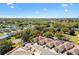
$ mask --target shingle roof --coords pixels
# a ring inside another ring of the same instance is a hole
[[[72,49],[67,51],[65,54],[70,54],[68,53],[75,55],[79,55],[79,46],[77,46]]]
[[[74,46],[74,44],[69,42],[66,42],[64,43],[66,50],[72,49]]]
[[[59,53],[64,53],[65,49],[65,46],[64,45],[60,45],[60,46],[54,48],[55,51]]]
[[[46,44],[47,47],[51,49],[52,48],[54,47],[54,43],[52,42],[50,42]]]
[[[54,43],[55,46],[59,46],[59,45],[64,43],[64,42],[59,40],[55,40]]]

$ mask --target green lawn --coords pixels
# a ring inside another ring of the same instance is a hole
[[[14,36],[9,39],[7,40],[11,40],[11,41],[16,39],[16,37]]]
[[[4,36],[5,34],[4,33],[0,33],[0,37]]]
[[[79,45],[79,31],[77,31],[75,32],[76,36],[73,36],[69,35],[70,41],[74,42],[74,43]]]

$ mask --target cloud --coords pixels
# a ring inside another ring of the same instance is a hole
[[[34,12],[37,14],[39,14],[39,11]]]
[[[67,12],[70,10],[66,9],[63,11]]]
[[[7,5],[11,8],[15,8],[14,4],[12,3],[7,3]]]
[[[7,3],[7,5],[12,5],[14,3]]]
[[[67,7],[69,5],[67,4],[61,4],[62,7]]]
[[[73,5],[73,3],[70,3],[70,5]]]
[[[65,9],[64,11],[66,12],[70,12],[72,10]]]
[[[44,11],[47,11],[47,8],[43,8]]]
[[[10,6],[10,8],[16,8],[14,6]]]

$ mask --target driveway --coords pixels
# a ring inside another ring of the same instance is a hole
[[[40,55],[56,55],[56,53],[54,53],[54,52],[49,50],[48,48],[43,48],[42,46],[34,44],[33,47],[41,51]]]

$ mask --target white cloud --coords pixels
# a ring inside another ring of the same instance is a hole
[[[15,8],[14,4],[12,3],[7,3],[7,7],[8,6],[11,8]]]
[[[47,11],[47,8],[43,8],[44,11]]]
[[[69,5],[67,4],[61,4],[62,7],[67,7]]]
[[[63,11],[67,12],[70,10],[66,9]]]
[[[37,14],[39,14],[39,11],[34,12]]]
[[[10,8],[16,8],[14,6],[10,6]]]
[[[12,5],[14,3],[7,3],[7,5]]]
[[[73,5],[73,3],[70,3],[70,5]]]
[[[64,11],[66,12],[70,12],[72,10],[65,9]]]

